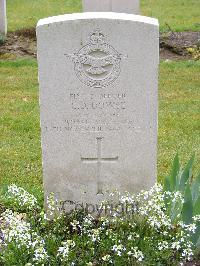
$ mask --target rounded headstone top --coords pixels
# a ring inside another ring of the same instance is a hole
[[[77,20],[99,19],[106,19],[121,20],[125,20],[139,22],[153,25],[158,26],[159,24],[157,19],[149,17],[137,15],[121,13],[109,12],[87,12],[83,13],[78,13],[68,14],[50,17],[38,20],[37,27],[54,23]]]

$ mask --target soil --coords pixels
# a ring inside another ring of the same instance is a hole
[[[182,60],[192,59],[192,55],[187,51],[187,48],[199,47],[200,45],[200,36],[199,32],[167,32],[169,33],[164,33],[160,34],[160,55],[161,59]]]
[[[185,266],[200,266],[200,261],[192,261],[194,262],[190,261],[192,262],[188,262],[183,265]]]
[[[187,48],[192,47],[199,47],[200,43],[200,37],[198,32],[170,32],[166,33],[160,33],[160,58],[166,60],[185,60],[192,59],[192,55],[187,50]],[[6,38],[6,42],[4,44],[0,44],[0,59],[15,59],[21,57],[29,57],[36,58],[37,51],[36,42],[36,35],[35,30],[35,28],[27,29],[19,30],[15,32],[9,33]]]
[[[6,37],[6,40],[4,44],[0,44],[0,59],[14,59],[22,57],[29,57],[36,58],[37,52],[36,40],[36,36],[35,29],[24,29],[14,32],[8,33]]]

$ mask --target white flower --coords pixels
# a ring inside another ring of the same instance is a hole
[[[101,228],[97,228],[99,229],[92,229],[89,231],[88,232],[88,236],[90,236],[92,241],[93,242],[100,241],[100,236]]]
[[[194,224],[190,224],[187,226],[187,230],[190,232],[195,233],[196,229],[196,225]]]
[[[134,257],[140,262],[144,259],[144,255],[143,255],[142,251],[139,250],[138,247],[133,247],[130,249],[132,250],[127,253],[130,257],[132,255]]]
[[[2,232],[4,237],[4,241],[8,244],[11,243],[15,244],[18,249],[20,249],[24,246],[27,250],[27,253],[34,253],[34,261],[41,262],[45,261],[48,257],[47,253],[45,249],[45,243],[43,239],[34,231],[31,228],[31,224],[22,219],[22,216],[17,213],[12,212],[11,210],[7,210],[1,215],[6,225],[2,228]]]
[[[117,253],[118,256],[121,256],[123,250],[124,251],[127,249],[121,244],[119,245],[114,245],[112,248],[112,250],[116,253]]]
[[[165,250],[169,248],[168,243],[167,241],[161,241],[163,242],[159,242],[158,245],[158,250],[161,250],[159,251],[164,250]]]
[[[68,241],[62,242],[62,246],[58,248],[57,255],[61,260],[61,261],[65,261],[68,257],[70,250],[71,249],[75,247],[75,242],[71,240],[66,240]]]
[[[200,215],[197,215],[193,217],[193,219],[195,222],[199,222],[200,220]]]
[[[179,250],[181,247],[180,242],[178,241],[174,242],[173,242],[171,246],[172,250],[173,249]]]
[[[108,254],[104,256],[103,255],[102,259],[104,262],[108,262],[112,263],[111,256]]]
[[[79,228],[81,228],[79,221],[75,220],[72,221],[74,222],[70,222],[70,226],[71,225],[73,230],[75,231]]]
[[[53,216],[56,212],[56,214],[60,214],[62,213],[59,207],[59,203],[58,199],[55,198],[54,193],[50,193],[49,197],[48,195],[46,200],[47,204],[47,212],[49,216]]]
[[[132,235],[129,235],[128,238],[128,240],[132,240]]]
[[[34,253],[34,256],[33,261],[38,262],[36,263],[41,263],[47,260],[49,256],[48,256],[46,251],[44,247],[42,246],[38,248],[37,248]]]
[[[32,209],[35,207],[37,207],[37,199],[32,195],[27,192],[27,191],[20,187],[18,187],[14,184],[13,184],[9,186],[8,185],[7,197],[11,199],[15,200],[15,202],[21,206],[26,207],[31,210]]]

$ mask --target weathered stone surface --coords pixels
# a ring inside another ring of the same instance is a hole
[[[42,147],[44,183],[45,193],[54,192],[59,199],[66,200],[71,200],[80,202],[95,203],[104,198],[107,192],[116,189],[123,192],[127,191],[134,192],[150,188],[156,179],[157,123],[157,93],[159,45],[159,36],[158,23],[156,19],[126,14],[108,13],[83,13],[54,17],[40,20],[37,27],[38,55],[39,71]]]
[[[4,34],[5,36],[7,33],[7,24],[6,9],[6,0],[0,0],[0,33]]]
[[[117,12],[122,13],[139,14],[140,12],[140,1],[138,0],[82,0],[83,10],[85,12]]]

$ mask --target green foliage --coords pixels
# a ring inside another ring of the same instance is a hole
[[[178,154],[177,154],[174,159],[172,168],[171,175],[166,177],[164,180],[164,187],[165,191],[180,191],[184,193],[186,189],[187,186],[186,186],[191,179],[192,175],[192,168],[194,160],[194,154],[191,158],[184,169],[183,171],[180,167],[180,164]],[[189,189],[188,188],[188,192],[189,194]],[[186,195],[187,197],[188,195],[188,194]]]
[[[5,195],[6,209],[0,215],[0,247],[1,251],[0,256],[0,263],[6,266],[23,265],[49,265],[56,266],[60,265],[64,266],[73,265],[81,266],[108,265],[114,265],[118,266],[125,265],[131,266],[136,265],[152,266],[157,265],[174,266],[188,259],[192,259],[192,255],[194,252],[192,244],[188,235],[191,225],[187,228],[182,224],[173,225],[165,211],[162,186],[158,185],[154,186],[150,191],[144,191],[137,195],[133,195],[127,194],[122,196],[118,196],[119,203],[127,204],[130,208],[126,208],[126,213],[119,213],[116,208],[113,212],[99,218],[95,215],[93,218],[89,213],[75,211],[70,214],[61,211],[57,212],[59,206],[52,195],[48,198],[46,212],[38,203],[36,198],[21,188],[11,184],[8,189]],[[133,211],[131,203],[137,202],[137,208]],[[170,197],[173,198],[175,194],[171,193]],[[112,203],[112,198],[110,198],[108,203]]]
[[[184,194],[184,201],[182,209],[182,220],[187,224],[188,224],[192,222],[193,212],[193,207],[192,196],[189,182],[187,182],[185,187]]]
[[[176,206],[166,198],[165,203],[169,210],[172,221],[176,221],[180,218],[185,224],[189,224],[193,222],[194,217],[200,215],[200,174],[195,178],[193,178],[192,171],[194,160],[195,155],[193,155],[183,170],[180,166],[178,154],[177,154],[174,159],[171,174],[170,176],[165,177],[164,182],[164,191],[176,192],[180,192],[184,200],[178,202],[178,207]],[[194,238],[195,244],[198,244],[200,236],[200,231],[198,229]],[[199,226],[197,222],[197,229]],[[177,200],[176,203],[177,206]]]

